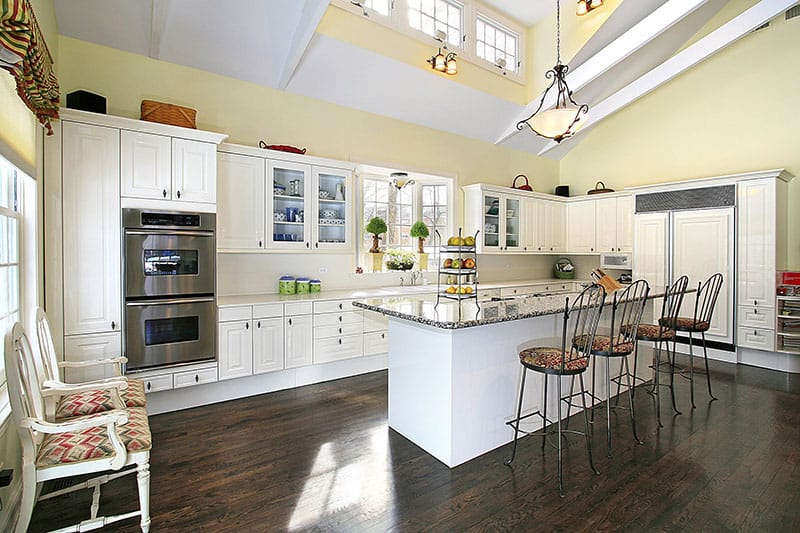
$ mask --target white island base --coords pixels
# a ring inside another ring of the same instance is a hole
[[[560,333],[564,315],[558,314],[450,330],[433,327],[389,316],[389,371],[388,410],[389,426],[450,467],[454,467],[505,444],[513,440],[513,431],[506,423],[516,412],[522,366],[517,355],[525,346],[541,345],[545,338],[549,345],[560,346]],[[539,410],[542,401],[543,374],[528,371],[522,414]],[[651,357],[650,343],[641,343],[637,375],[649,380],[652,372],[648,367]],[[597,369],[597,396],[605,398],[605,364]],[[556,386],[549,388],[548,418],[555,420]],[[539,417],[531,417],[520,426],[527,431],[538,430],[542,426]],[[605,413],[597,412],[597,430],[605,431]],[[591,391],[591,365],[584,375],[585,387]],[[618,372],[620,357],[611,360],[612,376]],[[563,396],[568,393],[570,377],[562,378]],[[662,409],[669,409],[669,399],[662,404]],[[619,404],[627,406],[627,398],[622,398]],[[619,435],[614,438],[634,438],[630,435]],[[629,358],[633,369],[633,356]]]

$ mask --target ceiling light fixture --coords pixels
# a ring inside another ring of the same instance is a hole
[[[584,15],[597,8],[603,5],[603,0],[578,0],[576,12],[577,15],[580,16]]]
[[[409,179],[408,174],[404,172],[395,172],[390,174],[391,179],[391,185],[395,187],[397,190],[401,190],[408,185],[415,183],[413,179]]]
[[[443,44],[438,49],[437,53],[426,61],[431,64],[432,69],[451,75],[457,74],[457,62],[456,60],[457,54],[453,52],[449,52],[444,41],[446,35],[442,30],[437,30],[436,36],[433,38]]]
[[[557,60],[556,65],[545,73],[545,78],[553,80],[545,91],[538,107],[533,114],[516,125],[518,130],[523,130],[526,126],[539,136],[559,142],[575,134],[583,125],[589,109],[587,104],[577,104],[572,97],[572,92],[567,85],[566,78],[569,67],[561,63],[560,52],[560,6],[559,1],[555,0],[557,8]],[[542,111],[547,95],[555,85],[557,90],[556,103],[554,108]]]

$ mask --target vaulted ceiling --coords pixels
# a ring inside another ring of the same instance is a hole
[[[514,126],[539,105],[540,96],[524,106],[315,31],[328,6],[329,0],[231,0],[221,3],[217,0],[55,0],[59,34],[263,85],[549,157],[561,158],[582,139],[582,132],[558,146]],[[570,62],[569,82],[577,101],[590,103],[592,110],[587,129],[796,4],[799,0],[763,0],[697,43],[685,45],[725,4],[727,0],[624,0]],[[487,4],[529,26],[553,12],[554,8],[550,1],[483,0]],[[563,0],[565,11],[574,9],[572,0]],[[431,101],[437,102],[438,113],[429,113]]]

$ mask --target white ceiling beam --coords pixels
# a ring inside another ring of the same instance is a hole
[[[328,7],[329,0],[306,0],[297,26],[293,35],[291,44],[289,48],[285,62],[282,68],[278,82],[278,89],[285,90],[289,83],[305,53],[313,37],[318,26]]]
[[[591,108],[586,124],[577,135],[559,143],[550,141],[537,155],[543,156],[561,146],[560,155],[565,154],[576,141],[588,130],[610,115],[618,111],[661,86],[750,33],[755,29],[796,5],[800,4],[800,0],[763,0],[711,33]]]
[[[577,68],[568,74],[567,82],[572,92],[577,92],[637,51],[710,0],[670,0],[650,14]],[[494,144],[498,144],[519,132],[516,125],[532,115],[539,105],[543,95],[539,95],[536,99],[529,103],[505,130]],[[554,107],[557,94],[551,90],[542,106],[542,111]]]
[[[168,0],[151,0],[151,15],[150,36],[149,57],[155,59],[160,59],[160,51],[164,33],[166,17],[166,4]]]

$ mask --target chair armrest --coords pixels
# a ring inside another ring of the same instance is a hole
[[[128,413],[124,410],[114,410],[80,419],[54,423],[34,418],[28,418],[24,419],[20,422],[20,426],[44,433],[51,434],[74,432],[78,432],[92,427],[124,425],[128,420]]]
[[[110,358],[87,361],[62,361],[58,362],[59,368],[83,368],[100,365],[114,364],[118,365],[126,363],[128,361],[126,357],[117,357],[115,358]]]
[[[128,383],[126,380],[112,381],[99,383],[79,384],[71,385],[53,381],[46,381],[43,385],[42,396],[46,397],[59,396],[84,392],[88,392],[101,390],[118,391],[127,389]]]

